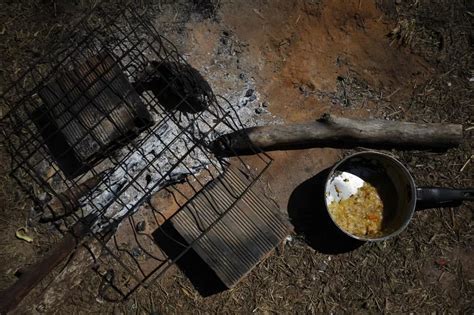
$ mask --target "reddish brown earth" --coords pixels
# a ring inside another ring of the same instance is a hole
[[[424,3],[414,0],[398,5],[393,1],[228,1],[189,1],[165,2],[146,8],[162,33],[175,43],[187,60],[207,77],[216,93],[228,96],[243,94],[250,85],[258,94],[258,103],[268,102],[268,112],[261,117],[269,123],[276,121],[295,122],[314,120],[326,112],[352,117],[371,117],[430,122],[450,121],[464,124],[466,136],[462,146],[445,154],[393,151],[412,171],[419,184],[458,187],[474,186],[472,163],[472,129],[474,118],[472,107],[472,63],[469,25],[473,9],[461,1],[442,1]],[[175,269],[149,290],[139,290],[129,300],[117,303],[104,302],[99,292],[101,279],[89,269],[84,270],[83,281],[64,296],[64,301],[47,309],[48,313],[177,313],[311,313],[346,312],[350,313],[413,312],[473,312],[472,202],[457,209],[433,210],[416,213],[408,229],[398,237],[382,243],[364,245],[337,255],[327,253],[319,244],[332,241],[317,232],[318,226],[312,215],[302,218],[315,228],[301,235],[301,230],[256,268],[235,288],[207,297],[202,297],[183,272]],[[268,153],[275,160],[262,179],[266,195],[275,200],[283,212],[318,212],[318,196],[312,194],[313,176],[337,161],[346,151],[323,148],[306,150]],[[5,211],[1,211],[6,222],[4,248],[1,289],[14,280],[14,270],[42,256],[49,247],[48,234],[38,229],[33,245],[19,242],[12,234],[25,215],[14,218]],[[28,205],[19,198],[11,199],[13,183],[2,186],[3,207],[13,207],[22,214]],[[5,68],[14,73],[18,64],[32,56],[9,53]],[[12,16],[38,16],[26,6],[9,10]],[[36,43],[29,25],[14,24],[27,40]],[[12,22],[6,15],[7,37]],[[46,283],[35,293],[39,296],[47,287]],[[309,199],[293,200],[302,193]],[[46,30],[38,33],[46,38],[50,35]],[[33,305],[27,299],[23,311]],[[238,79],[241,73],[245,74],[246,80]],[[24,43],[17,46],[23,51]]]
[[[235,1],[222,7],[223,22],[240,40],[248,43],[248,53],[245,57],[248,64],[257,64],[258,70],[252,72],[264,100],[268,102],[270,111],[288,122],[298,122],[318,119],[325,111],[357,117],[372,117],[371,110],[376,111],[377,104],[369,100],[365,105],[346,109],[340,104],[332,104],[329,100],[306,96],[301,89],[310,95],[322,91],[336,91],[338,77],[343,77],[350,73],[375,90],[379,90],[388,95],[397,90],[402,90],[406,93],[423,80],[427,67],[420,58],[400,48],[390,46],[388,35],[394,26],[372,2],[356,1],[329,1],[322,4],[312,4],[300,1],[276,1],[270,6],[258,2],[251,6],[242,1]],[[267,177],[280,207],[286,209],[290,195],[296,185],[333,164],[338,158],[338,151],[329,149],[314,149],[294,152],[273,152],[274,164]]]

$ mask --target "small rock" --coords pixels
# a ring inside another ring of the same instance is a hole
[[[245,74],[244,73],[240,73],[239,76],[239,77],[241,80],[245,80]]]
[[[268,107],[268,102],[264,101],[265,102],[262,102],[261,106],[265,108]]]
[[[255,109],[255,113],[258,114],[262,114],[264,110],[262,109],[264,108],[259,107]]]
[[[402,2],[402,0],[395,0],[395,4],[400,5]]]
[[[140,257],[142,253],[141,249],[137,247],[134,247],[130,252],[131,255],[136,258]]]
[[[242,107],[246,105],[247,105],[248,101],[249,100],[245,98],[241,98],[240,100],[239,98],[238,107]]]
[[[255,100],[256,100],[257,96],[254,94],[249,97],[249,102],[251,102]]]
[[[139,232],[144,232],[146,227],[146,222],[144,221],[139,221],[136,225],[136,231]]]
[[[253,89],[248,89],[245,94],[245,97],[249,97],[253,95],[254,91]]]

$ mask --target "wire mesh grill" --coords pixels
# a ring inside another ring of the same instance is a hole
[[[208,144],[219,135],[243,128],[235,109],[224,99],[216,96],[197,71],[190,67],[172,44],[158,33],[154,27],[131,8],[112,18],[99,11],[81,21],[66,47],[57,47],[35,64],[3,94],[2,100],[11,110],[2,120],[4,139],[12,155],[12,175],[32,199],[42,221],[55,221],[60,219],[69,227],[86,217],[95,219],[90,228],[93,236],[106,252],[100,259],[106,263],[97,268],[119,299],[126,297],[138,287],[157,277],[193,246],[162,232],[181,249],[174,257],[168,257],[155,245],[155,238],[142,230],[158,230],[174,214],[163,209],[179,210],[212,182],[219,181],[224,172],[239,172],[245,175],[244,187],[238,192],[227,186],[229,193],[236,202],[249,189],[272,161],[266,154],[258,154],[258,163],[253,163],[253,172],[241,158],[233,159],[234,171],[230,170],[228,161],[216,158],[208,148]],[[120,241],[121,235],[110,236],[122,222],[121,229],[133,236],[126,246]],[[216,204],[219,221],[233,206],[223,208]],[[140,226],[140,218],[148,217],[148,227]],[[123,274],[121,286],[116,283],[117,273]],[[215,222],[211,222],[196,240],[203,236]],[[173,200],[172,205],[162,206],[163,200]],[[110,266],[120,266],[120,272]]]

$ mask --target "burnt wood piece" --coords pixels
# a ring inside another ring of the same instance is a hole
[[[208,83],[196,69],[187,64],[183,64],[174,62],[164,62],[152,61],[138,77],[138,80],[133,85],[136,91],[141,94],[145,91],[151,91],[166,111],[177,111],[194,114],[205,110],[209,105],[213,97],[213,93],[211,88]]]
[[[16,282],[8,288],[0,293],[0,314],[5,314],[14,309],[31,290],[42,280],[61,262],[68,257],[71,253],[82,241],[87,234],[90,226],[95,220],[95,216],[90,215],[84,219],[83,222],[79,221],[72,227],[71,231],[66,234],[60,243],[55,246],[51,251],[48,256],[37,262],[24,271]]]
[[[44,103],[43,107],[34,113],[34,120],[44,140],[63,171],[68,177],[74,177],[87,170],[90,165],[106,155],[108,151],[114,148],[123,141],[135,136],[144,128],[152,124],[152,118],[139,96],[120,69],[119,64],[109,53],[104,52],[89,58],[72,69],[61,74],[53,81],[44,86],[38,93]],[[61,138],[60,145],[56,145],[51,139]]]
[[[236,284],[274,249],[290,232],[290,225],[280,214],[278,207],[267,198],[257,183],[249,189],[250,181],[242,171],[233,166],[224,172],[219,179],[215,180],[202,190],[171,218],[171,222],[174,228],[189,245],[194,242],[192,248],[214,273],[226,287],[231,288]]]
[[[463,129],[461,124],[428,123],[416,123],[379,120],[365,120],[345,118],[324,114],[319,120],[312,122],[287,125],[277,125],[247,128],[220,137],[210,144],[214,152],[221,155],[229,155],[253,153],[255,149],[264,151],[311,148],[316,147],[326,147],[346,148],[365,147],[374,148],[417,149],[443,150],[460,145],[463,138]]]

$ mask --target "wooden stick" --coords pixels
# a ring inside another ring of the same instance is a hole
[[[83,220],[84,222],[79,221],[72,227],[71,231],[66,234],[63,239],[51,252],[47,257],[34,264],[25,271],[13,285],[0,293],[0,314],[5,314],[14,309],[30,291],[62,261],[71,254],[71,253],[81,242],[89,230],[89,226],[95,221],[95,216],[90,215]]]
[[[241,154],[248,154],[260,150],[265,151],[325,147],[348,148],[360,147],[381,148],[442,150],[459,145],[463,137],[463,129],[461,124],[443,124],[439,123],[425,124],[380,120],[362,120],[345,118],[324,114],[320,119],[314,122],[285,125],[278,125],[248,128],[229,134],[220,137],[211,144],[211,148],[216,154],[227,156]]]

